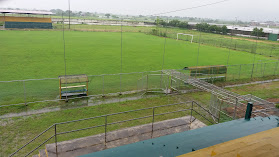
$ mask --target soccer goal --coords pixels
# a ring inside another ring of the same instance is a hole
[[[191,44],[193,41],[194,37],[195,36],[191,34],[177,33],[177,40],[179,40],[179,35],[190,36],[191,36]]]

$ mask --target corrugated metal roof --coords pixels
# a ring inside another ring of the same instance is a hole
[[[0,9],[0,13],[6,13],[21,14],[29,14],[44,15],[51,15],[54,13],[47,11],[35,11],[21,10],[6,10]]]
[[[228,29],[231,29],[243,31],[252,32],[254,28],[257,28],[255,27],[247,27],[233,26],[227,26]],[[268,33],[279,34],[279,29],[269,28],[261,27],[257,27],[259,28],[263,28],[263,32],[266,33]]]

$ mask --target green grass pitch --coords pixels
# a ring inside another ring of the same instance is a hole
[[[63,39],[61,31],[0,31],[0,81],[39,78],[56,78],[60,75],[64,75],[64,60]],[[119,32],[89,32],[65,31],[66,51],[67,74],[86,74],[91,75],[120,73],[120,63],[121,56],[120,45],[121,41]],[[164,47],[164,38],[148,35],[141,33],[123,33],[123,73],[130,72],[134,72],[160,70],[162,67]],[[186,66],[196,66],[197,62],[198,44],[181,41],[177,41],[173,39],[167,39],[166,44],[166,52],[164,69],[181,69]],[[200,50],[198,65],[226,65],[229,52],[229,49],[220,48],[211,46],[201,45]],[[244,64],[253,63],[253,54],[231,50],[229,64]],[[264,61],[271,60],[267,57],[256,55],[256,62],[259,60]]]

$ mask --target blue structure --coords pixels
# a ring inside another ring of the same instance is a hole
[[[272,116],[264,118],[259,117],[255,118],[248,121],[243,119],[236,120],[206,127],[194,130],[179,133],[161,137],[118,147],[85,155],[81,157],[143,157],[172,157],[177,156],[201,149],[232,140],[253,134],[268,130],[279,126],[279,117]]]

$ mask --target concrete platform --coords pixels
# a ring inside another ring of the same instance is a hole
[[[74,157],[91,153],[107,149],[129,144],[158,137],[172,134],[182,132],[189,130],[200,128],[206,126],[205,124],[196,119],[189,127],[190,120],[190,116],[183,117],[154,123],[153,128],[153,135],[152,132],[152,123],[129,128],[119,130],[110,132],[107,133],[107,143],[105,143],[105,134],[100,134],[92,136],[77,139],[69,141],[59,142],[57,147],[58,155],[60,157]],[[48,157],[56,157],[56,149],[55,144],[47,144],[46,147]]]

